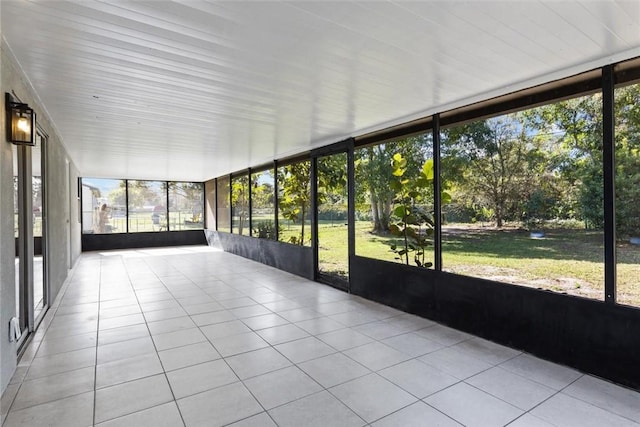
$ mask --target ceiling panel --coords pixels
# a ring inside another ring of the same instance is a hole
[[[148,179],[203,180],[395,124],[588,69],[622,59],[640,56],[640,3],[635,0],[537,1],[432,1],[410,2],[378,1],[305,2],[169,1],[117,1],[1,0],[2,36],[25,72],[58,129],[71,157],[85,176]]]

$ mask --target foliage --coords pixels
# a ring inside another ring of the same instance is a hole
[[[270,170],[261,173],[252,175],[252,195],[251,193],[252,201],[252,209],[261,208],[268,208],[274,206],[274,197],[273,176]]]
[[[433,160],[428,160],[417,174],[411,175],[407,173],[408,162],[399,152],[392,157],[391,167],[394,178],[389,185],[397,193],[394,201],[393,216],[398,220],[390,225],[390,230],[393,235],[402,237],[402,245],[391,244],[391,249],[396,255],[396,259],[404,262],[409,265],[409,256],[411,255],[415,264],[419,267],[432,267],[432,262],[425,262],[425,250],[431,243],[434,223],[431,212],[427,211],[421,203],[424,199],[423,196],[426,189],[433,186]]]
[[[272,240],[276,240],[278,235],[278,229],[282,229],[279,227],[276,229],[274,221],[270,220],[265,220],[258,222],[254,225],[254,236],[260,238]]]
[[[366,147],[355,151],[356,199],[356,205],[361,206],[360,210],[369,210],[373,222],[372,232],[382,234],[388,232],[391,218],[391,213],[395,191],[388,186],[394,178],[390,166],[394,153],[400,153],[407,163],[406,168],[409,175],[418,173],[425,158],[432,157],[431,139],[430,134],[421,134],[421,135],[406,137],[393,142]]]
[[[278,207],[281,215],[286,219],[301,225],[301,231],[299,235],[290,237],[289,242],[294,244],[301,245],[305,244],[305,223],[306,217],[310,209],[311,187],[310,170],[311,162],[305,161],[281,167],[277,171],[278,186],[281,191],[278,197]]]
[[[248,175],[243,175],[241,176],[232,178],[231,187],[231,197],[232,217],[238,221],[234,223],[234,228],[237,227],[237,233],[242,235],[248,222],[249,214],[249,179]]]
[[[145,206],[164,206],[166,203],[166,187],[167,183],[163,181],[144,181],[128,180],[125,185],[125,181],[121,181],[121,186],[128,185],[128,203],[130,208],[141,208]]]
[[[620,238],[636,237],[640,235],[640,84],[637,84],[616,89],[616,213],[616,230]]]
[[[194,182],[169,182],[169,211],[172,216],[179,212],[190,213],[192,217],[184,220],[192,223],[199,223],[203,221],[204,186],[202,183]]]
[[[458,182],[458,187],[462,193],[461,201],[467,199],[467,204],[479,206],[484,217],[490,214],[497,227],[502,227],[505,220],[516,215],[519,210],[519,198],[531,184],[532,176],[529,172],[533,169],[537,159],[534,153],[537,148],[534,140],[527,135],[517,115],[509,115],[480,121],[446,130],[443,135],[443,152],[447,157],[442,169],[452,169],[459,172],[452,179]]]

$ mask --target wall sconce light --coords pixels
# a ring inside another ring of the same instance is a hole
[[[19,145],[35,145],[35,134],[34,130],[35,124],[35,114],[32,108],[25,104],[16,101],[10,93],[5,93],[6,124],[7,132],[7,141]]]

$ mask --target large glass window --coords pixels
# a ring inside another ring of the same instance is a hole
[[[230,213],[230,181],[229,177],[222,177],[217,179],[217,189],[216,193],[217,201],[217,231],[230,232],[231,228]]]
[[[232,178],[231,198],[232,216],[232,233],[243,235],[250,235],[249,218],[249,179],[248,175],[243,175],[241,176]]]
[[[174,231],[197,229],[204,229],[204,224],[203,212],[204,204],[204,191],[202,183],[192,182],[169,182],[169,230]]]
[[[311,197],[310,160],[279,167],[277,171],[278,193],[278,219],[280,230],[278,240],[298,245],[311,246],[311,234],[310,217]]]
[[[83,233],[88,234],[125,233],[127,229],[126,219],[127,215],[126,206],[126,180],[93,178],[82,178],[82,227]]]
[[[323,275],[327,275],[342,282],[347,281],[349,277],[348,254],[348,196],[347,173],[347,153],[339,153],[317,158],[317,192],[318,272]]]
[[[360,256],[421,266],[429,267],[433,265],[434,256],[433,237],[433,148],[431,132],[418,135],[406,137],[382,144],[360,148],[355,151],[356,228],[356,254]]]
[[[140,232],[167,231],[167,183],[160,181],[143,181],[127,180],[128,194],[128,214],[129,232]]]
[[[269,169],[261,172],[251,174],[251,191],[252,209],[251,216],[252,222],[251,226],[252,230],[252,236],[265,239],[277,240],[277,231],[275,227],[275,201],[274,186],[275,182],[273,170]]]
[[[445,129],[442,134],[442,180],[452,200],[443,205],[443,267],[445,271],[598,299],[604,298],[603,219],[603,192],[601,95],[595,94]]]
[[[624,87],[617,88],[615,94],[615,128],[616,168],[615,173],[616,199],[615,204],[617,241],[617,301],[621,303],[640,307],[640,283],[638,279],[640,275],[640,84],[635,84]]]

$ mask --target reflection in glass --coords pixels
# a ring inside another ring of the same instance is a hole
[[[34,247],[33,270],[33,300],[34,318],[37,318],[44,308],[44,294],[45,280],[44,273],[45,265],[43,255],[43,249],[45,245],[44,221],[45,215],[43,200],[43,196],[44,187],[42,178],[44,156],[43,155],[43,139],[40,133],[36,133],[36,145],[31,148],[32,172],[32,215]]]
[[[215,180],[213,179],[205,182],[205,201],[206,199],[205,207],[206,205],[205,223],[206,227],[211,230],[216,230],[216,214],[215,210],[216,198],[216,191]]]
[[[230,210],[230,202],[229,198],[230,192],[230,181],[229,177],[217,178],[217,189],[216,193],[217,201],[217,231],[229,232],[231,231]]]

